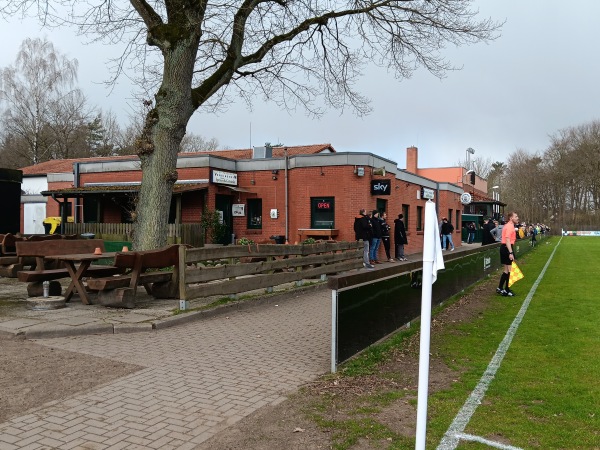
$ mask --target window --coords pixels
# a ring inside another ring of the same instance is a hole
[[[248,211],[247,216],[247,229],[262,229],[262,199],[247,199],[247,207]]]
[[[408,230],[409,216],[409,205],[403,204],[402,207],[403,221],[406,229]]]
[[[449,223],[452,224],[453,222],[452,223],[453,215],[453,211],[454,210],[450,209],[449,208],[447,218]]]
[[[416,227],[417,231],[419,231],[423,230],[423,225],[422,227],[423,221],[423,207],[421,206],[417,206],[417,218],[416,216],[417,221],[417,225]]]
[[[334,201],[334,197],[321,197],[317,198],[311,198],[311,229],[334,229],[334,218],[335,214]]]
[[[383,212],[387,212],[387,200],[381,199],[377,198],[379,199],[376,199],[376,208],[379,212],[380,213],[380,217]]]
[[[460,228],[461,227],[460,220],[461,215],[460,210],[456,210],[455,212],[456,218],[455,222],[456,224],[456,228]]]

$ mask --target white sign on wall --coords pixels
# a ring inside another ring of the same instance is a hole
[[[232,216],[236,217],[245,216],[245,204],[233,204],[232,207]]]
[[[238,186],[238,179],[236,173],[226,172],[212,169],[212,173],[211,180],[213,183],[229,185],[234,186]]]

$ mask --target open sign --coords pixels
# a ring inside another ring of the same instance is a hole
[[[317,209],[322,210],[330,210],[331,208],[331,203],[329,202],[318,202],[317,205]]]

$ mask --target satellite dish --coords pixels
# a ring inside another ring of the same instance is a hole
[[[472,201],[472,197],[470,193],[465,192],[461,195],[460,199],[461,203],[465,205],[467,205],[471,203]]]

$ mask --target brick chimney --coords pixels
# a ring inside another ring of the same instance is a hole
[[[406,165],[406,170],[411,173],[416,174],[418,173],[418,147],[412,146],[407,148]]]

